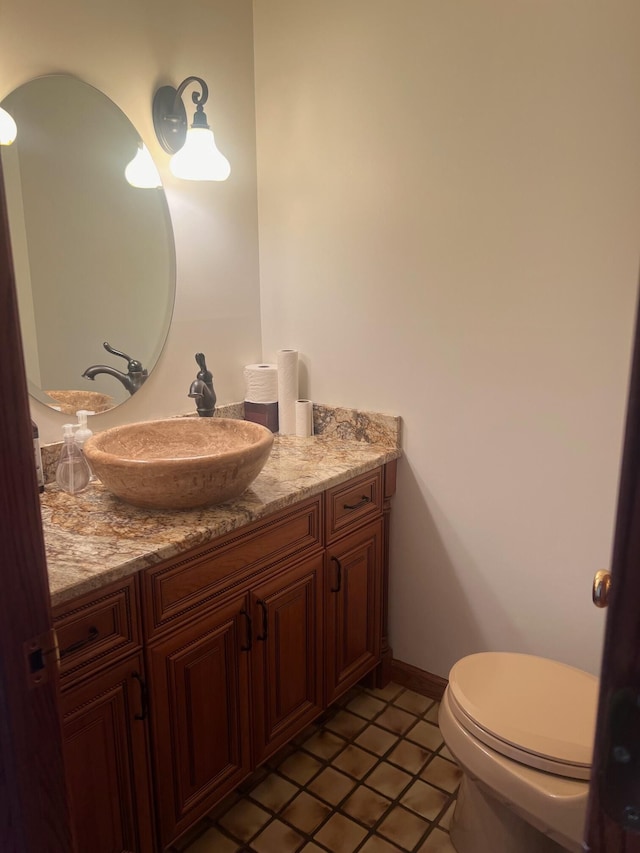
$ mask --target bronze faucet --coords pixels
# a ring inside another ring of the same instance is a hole
[[[127,360],[128,364],[128,371],[126,374],[112,367],[105,365],[93,365],[87,368],[82,375],[86,379],[94,380],[96,375],[105,374],[112,376],[120,381],[131,396],[139,389],[146,380],[148,376],[148,371],[142,367],[142,363],[134,359],[124,353],[117,350],[110,346],[109,342],[104,342],[103,345],[106,350],[112,354],[119,356]]]
[[[195,358],[200,368],[195,380],[192,382],[188,396],[196,400],[197,411],[199,416],[204,417],[211,417],[215,414],[216,396],[213,386],[213,377],[211,372],[207,369],[205,357],[204,353],[196,353]]]

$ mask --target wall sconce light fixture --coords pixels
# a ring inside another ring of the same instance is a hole
[[[177,177],[190,180],[205,180],[222,181],[227,179],[230,173],[230,164],[217,148],[203,108],[208,98],[208,86],[201,78],[190,76],[183,81],[176,90],[171,86],[161,87],[155,94],[153,102],[153,120],[157,137],[164,150],[173,155],[170,162],[170,171]],[[190,83],[197,83],[201,88],[201,92],[193,91],[192,100],[196,107],[192,125],[187,130],[187,118],[182,96],[185,89]]]
[[[12,117],[7,111],[0,107],[0,145],[10,145],[16,139],[17,133],[17,128],[15,120]]]
[[[150,153],[142,141],[140,143],[136,155],[128,164],[125,169],[125,176],[128,183],[135,188],[157,188],[162,186],[159,173]]]

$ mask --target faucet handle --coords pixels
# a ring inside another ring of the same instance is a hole
[[[195,353],[195,359],[200,369],[197,375],[197,378],[200,379],[206,383],[212,383],[213,379],[213,375],[208,369],[206,365],[206,359],[204,353]]]
[[[141,362],[118,350],[113,347],[107,342],[105,341],[102,346],[111,354],[124,358],[128,363],[128,372],[143,372],[143,367]]]

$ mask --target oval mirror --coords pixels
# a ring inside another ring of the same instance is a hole
[[[69,75],[51,75],[29,81],[4,98],[1,105],[14,117],[19,131],[15,143],[1,148],[27,377],[30,391],[38,400],[71,415],[81,407],[98,413],[126,401],[140,387],[160,356],[169,329],[175,296],[175,257],[173,233],[163,188],[139,189],[128,184],[124,172],[142,141],[130,121],[111,100],[95,88]],[[126,382],[130,369],[126,356],[142,365],[133,382]],[[107,367],[107,371],[83,373],[92,366]]]

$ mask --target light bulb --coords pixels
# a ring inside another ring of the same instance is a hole
[[[161,186],[161,181],[159,173],[150,153],[144,144],[145,143],[141,143],[134,158],[128,164],[125,169],[125,175],[126,179],[131,186],[138,188],[157,188]]]
[[[16,139],[17,133],[17,127],[16,123],[12,117],[7,111],[0,107],[0,145],[10,145]]]
[[[230,175],[230,166],[229,162],[216,147],[213,133],[209,128],[199,127],[191,127],[187,132],[185,144],[170,160],[170,169],[173,175],[179,178],[191,180],[225,181]]]

